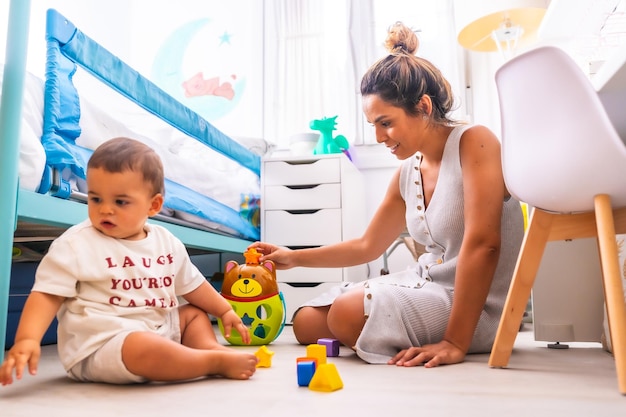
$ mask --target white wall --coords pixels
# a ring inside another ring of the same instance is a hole
[[[130,46],[128,42],[128,35],[132,23],[129,19],[130,2],[126,0],[109,0],[105,1],[87,0],[78,1],[74,0],[31,0],[31,16],[29,24],[29,37],[27,69],[34,74],[43,77],[45,73],[45,64],[46,50],[45,31],[46,11],[50,8],[54,8],[74,23],[78,28],[89,28],[89,36],[94,39],[123,59],[128,59],[130,52]],[[0,5],[0,28],[7,28],[9,8],[9,1],[3,1]],[[6,30],[2,29],[0,33],[0,62],[4,60],[6,45]]]

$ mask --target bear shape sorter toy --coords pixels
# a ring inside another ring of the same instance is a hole
[[[272,261],[259,262],[261,254],[252,248],[244,252],[245,264],[240,265],[235,261],[231,260],[225,264],[224,279],[221,290],[221,294],[231,305],[236,313],[251,332],[251,345],[266,345],[275,340],[283,330],[286,319],[286,310],[283,296],[278,287],[275,266]],[[218,317],[218,326],[225,339],[232,345],[244,345],[242,338],[236,329],[232,329],[230,337],[226,338],[222,321]]]

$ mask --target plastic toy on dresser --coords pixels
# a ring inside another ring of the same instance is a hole
[[[221,291],[222,296],[230,303],[237,315],[241,318],[245,325],[251,329],[251,345],[267,345],[277,338],[284,328],[286,316],[283,295],[279,291],[276,279],[276,272],[274,263],[270,261],[259,263],[260,254],[254,249],[249,249],[244,253],[245,264],[240,265],[235,261],[231,260],[225,264],[224,279]],[[218,326],[223,336],[231,345],[245,345],[240,335],[234,328],[229,338],[224,337],[224,329],[222,321],[218,318]]]
[[[333,117],[313,120],[310,123],[310,129],[320,131],[321,135],[313,151],[314,154],[331,154],[344,152],[349,159],[351,159],[349,153],[348,154],[349,143],[344,135],[337,135],[333,138],[333,132],[335,129],[337,116]]]

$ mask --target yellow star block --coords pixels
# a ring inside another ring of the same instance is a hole
[[[272,356],[274,355],[274,352],[269,350],[266,345],[262,346],[255,352],[255,356],[259,359],[256,368],[263,367],[267,368],[271,367]]]

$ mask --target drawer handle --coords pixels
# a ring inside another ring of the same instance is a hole
[[[316,287],[322,284],[321,282],[316,283],[314,282],[282,282],[279,284],[283,284],[288,285],[295,288],[311,288]]]
[[[284,210],[287,212],[293,215],[310,214],[316,213],[317,212],[321,210],[319,209],[308,209],[306,210]]]
[[[311,189],[315,188],[320,186],[322,184],[312,184],[308,185],[286,185],[285,187],[292,190]]]
[[[315,163],[319,161],[319,159],[304,159],[304,160],[284,161],[283,162],[289,165],[310,165]]]

